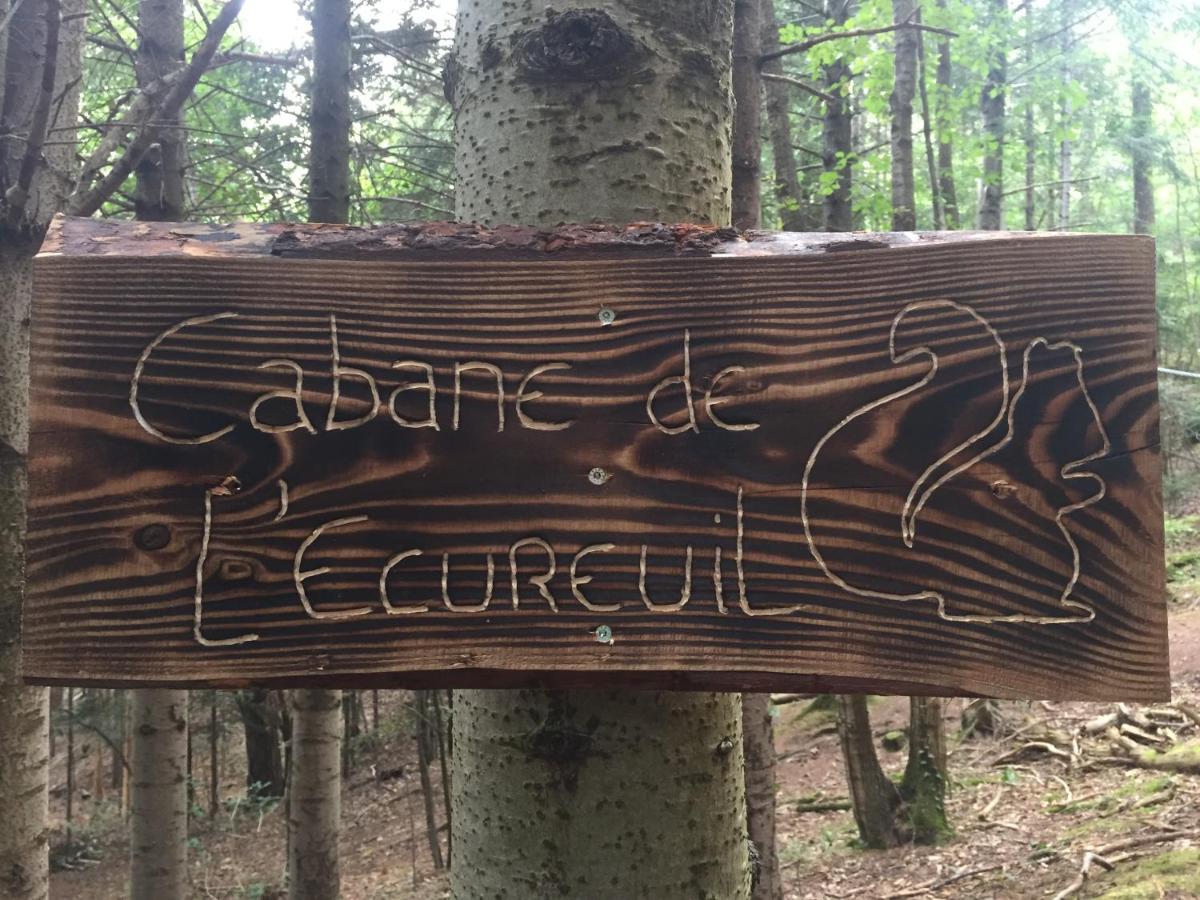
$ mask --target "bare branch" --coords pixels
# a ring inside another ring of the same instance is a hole
[[[167,120],[172,119],[190,95],[213,59],[225,34],[240,12],[244,0],[228,0],[209,26],[205,36],[189,63],[180,73],[149,119]],[[133,139],[105,177],[94,187],[88,188],[82,180],[68,201],[67,209],[71,215],[89,216],[99,209],[128,176],[153,142],[156,131],[147,120],[142,123]]]
[[[57,69],[59,37],[61,18],[61,6],[59,0],[46,0],[45,15],[46,28],[45,49],[40,92],[33,113],[25,149],[16,182],[5,192],[8,226],[17,226],[23,219],[31,185],[40,165],[53,101]]]
[[[789,84],[827,103],[833,103],[837,102],[837,98],[830,94],[814,86],[795,78],[786,75],[767,73],[762,73],[761,77],[765,80]]]
[[[826,33],[783,47],[778,50],[760,57],[759,62],[760,66],[769,61],[809,50],[823,43],[834,40],[876,35],[895,31],[901,29],[911,29],[933,33],[949,37],[958,37],[957,33],[949,29],[912,22],[903,22],[872,28],[857,29]]]

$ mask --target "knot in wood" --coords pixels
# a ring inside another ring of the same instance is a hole
[[[516,46],[517,66],[527,79],[539,81],[601,81],[615,79],[627,73],[638,51],[633,38],[603,10],[581,9],[550,15],[542,27],[521,37]]]

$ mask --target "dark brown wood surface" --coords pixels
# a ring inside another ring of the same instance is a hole
[[[60,220],[36,265],[31,499],[23,664],[32,682],[106,684],[551,685],[908,692],[1056,698],[1164,698],[1168,688],[1151,239],[1074,235],[750,235],[684,226],[572,227],[555,232],[441,224],[372,230],[321,226],[206,226]]]

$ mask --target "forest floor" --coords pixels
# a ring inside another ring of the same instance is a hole
[[[959,722],[966,700],[945,703],[952,781],[946,807],[955,835],[940,846],[864,852],[858,845],[850,811],[802,812],[801,805],[845,799],[846,788],[834,722],[829,713],[800,701],[777,706],[776,735],[779,763],[778,842],[787,900],[838,900],[842,898],[1056,898],[1087,873],[1084,883],[1070,896],[1114,900],[1200,898],[1200,720],[1189,719],[1200,707],[1200,516],[1168,521],[1168,567],[1172,598],[1170,622],[1173,705],[1134,707],[1089,703],[1001,703],[1001,727],[993,735],[963,737]],[[379,734],[361,741],[355,769],[345,788],[342,845],[343,897],[347,900],[436,900],[448,896],[444,873],[434,872],[411,739],[406,732],[400,693],[388,695]],[[285,822],[280,808],[229,800],[213,820],[199,812],[193,825],[190,856],[193,897],[256,900],[282,897]],[[92,796],[77,803],[76,821],[91,844],[90,860],[52,876],[53,900],[119,900],[127,895],[126,830],[117,803]],[[908,722],[906,698],[878,698],[870,708],[876,735],[902,731]],[[906,751],[880,747],[881,760],[890,774],[900,774]],[[238,794],[237,772],[231,772],[222,790]],[[63,816],[61,790],[52,800],[52,815]],[[1155,754],[1134,749],[1141,746],[1176,749]]]

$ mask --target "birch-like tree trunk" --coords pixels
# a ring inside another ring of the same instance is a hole
[[[340,889],[340,872],[338,846],[341,799],[340,745],[343,725],[340,692],[324,689],[299,689],[291,692],[293,715],[292,750],[292,776],[288,789],[288,900],[338,900]]]
[[[730,169],[732,0],[656,3],[633,0],[578,2],[466,0],[459,5],[457,35],[445,82],[456,113],[457,214],[464,220],[552,225],[566,221],[685,221],[724,224],[730,221]],[[450,889],[455,900],[498,897],[687,900],[745,900],[750,892],[739,696],[729,694],[613,691],[469,690],[455,694],[452,805],[455,838]]]
[[[917,58],[917,32],[910,28],[899,28],[894,35],[894,82],[890,102],[891,184],[892,219],[891,228],[895,231],[910,231],[916,228],[913,139],[913,101],[916,90]],[[915,0],[893,0],[893,21],[897,24],[914,22],[916,14]]]
[[[130,895],[133,900],[182,900],[187,890],[188,782],[185,775],[188,764],[188,694],[185,690],[149,689],[132,691],[133,712],[131,778]],[[181,221],[184,207],[182,114],[177,114],[158,124],[153,147],[136,166],[135,208],[138,220]],[[151,83],[184,64],[184,20],[182,0],[141,0],[139,7],[139,42],[136,59],[136,76],[140,87]]]
[[[32,262],[50,218],[61,207],[63,179],[72,173],[74,152],[71,141],[78,105],[78,80],[82,56],[82,0],[24,0],[19,6],[0,0],[0,16],[12,15],[0,36],[0,131],[9,138],[0,142],[0,895],[8,900],[40,900],[48,896],[47,793],[48,757],[48,690],[23,686],[20,678],[19,643],[21,602],[24,585],[25,504],[27,495],[29,323],[32,295]],[[59,129],[52,144],[42,143],[51,128]]]
[[[288,846],[289,900],[336,900],[340,891],[339,838],[341,806],[342,750],[344,731],[342,693],[334,689],[305,689],[292,692],[292,762],[288,798],[289,841]],[[313,42],[313,65],[310,122],[309,219],[316,222],[345,223],[349,218],[350,141],[351,119],[350,97],[351,79],[350,0],[315,0],[312,10]]]
[[[187,798],[186,794],[187,710],[187,691],[162,689],[133,690],[133,715],[130,863],[130,900],[180,900],[187,895]]]

